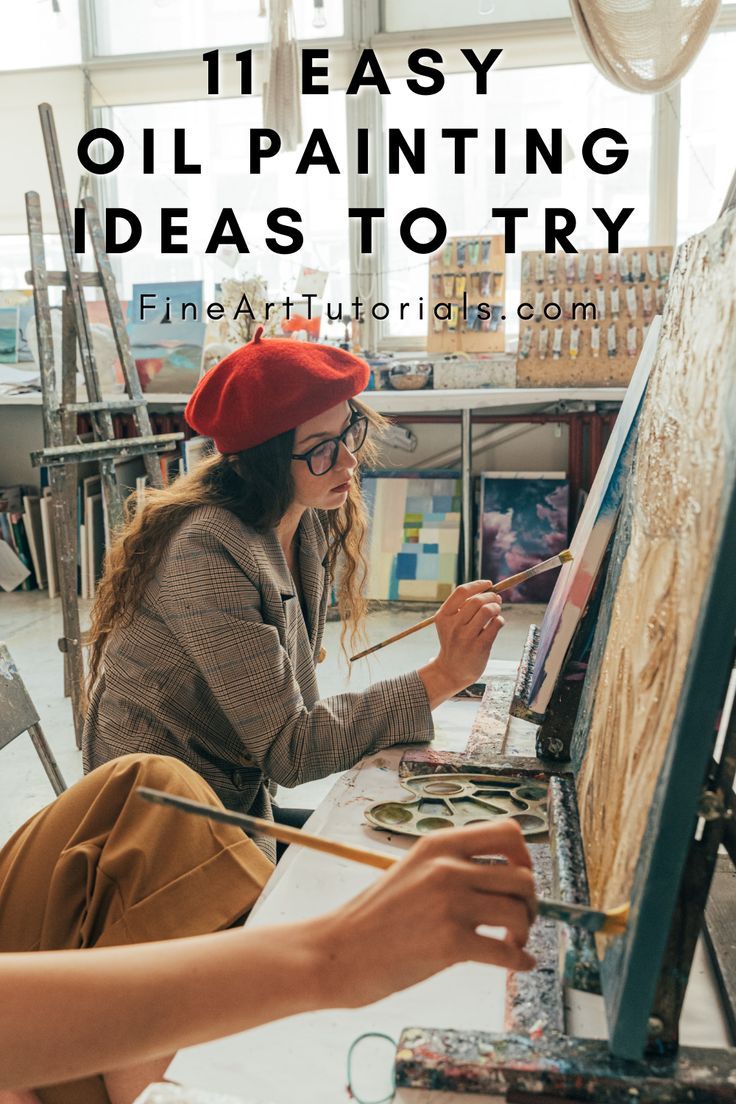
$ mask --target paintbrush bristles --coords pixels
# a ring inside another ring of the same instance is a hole
[[[534,566],[491,585],[491,589],[496,592],[502,592],[512,588],[540,574],[573,560],[573,556],[569,549]],[[350,657],[350,663],[354,662],[406,637],[434,623],[437,615],[437,613],[369,648],[362,651]]]
[[[606,911],[606,918],[603,925],[600,930],[602,934],[611,935],[622,934],[627,929],[629,914],[629,905],[625,905]]]

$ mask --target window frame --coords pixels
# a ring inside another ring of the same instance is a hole
[[[495,46],[513,51],[515,69],[535,66],[590,63],[590,59],[576,31],[571,18],[550,20],[428,30],[396,33],[377,32],[369,41],[376,50],[390,54],[406,53],[419,45],[449,48],[467,44],[471,35],[474,48],[479,51]],[[649,244],[675,245],[677,234],[680,120],[680,82],[670,88],[654,95],[651,124],[652,152],[649,198]],[[374,323],[377,331],[375,346],[378,351],[412,352],[424,350],[425,338],[389,336],[386,322]],[[736,4],[721,7],[710,34],[736,32]],[[379,299],[385,299],[385,273],[371,270]],[[382,105],[378,96],[373,125],[383,130]],[[385,231],[382,226],[381,256],[386,254]],[[393,69],[391,76],[403,76],[407,70]],[[380,6],[383,16],[383,0],[368,0]],[[449,73],[459,71],[450,64],[444,70]],[[555,54],[554,61],[542,60],[551,53]],[[352,268],[357,271],[356,258],[352,258]],[[383,205],[375,201],[370,206]]]
[[[154,65],[161,62],[195,59],[201,61],[202,51],[215,47],[205,46],[190,49],[150,52],[146,51],[123,54],[103,54],[98,51],[98,31],[94,0],[78,0],[80,7],[80,31],[82,39],[82,53],[83,63],[91,69],[132,64],[140,65],[149,62]],[[341,0],[343,8],[343,32],[342,36],[309,39],[309,48],[331,47],[335,48],[344,47],[353,41],[354,16],[357,5],[355,0]],[[232,49],[252,49],[255,55],[267,52],[269,44],[260,42],[242,42],[232,46]]]
[[[446,73],[462,71],[459,47],[471,41],[476,49],[502,47],[513,60],[513,69],[591,62],[570,18],[386,33],[384,29],[384,0],[344,0],[344,34],[339,38],[310,40],[310,46],[331,48],[340,72],[348,72],[367,43],[379,53],[387,76],[408,76],[405,60],[409,51],[420,45],[443,49]],[[651,244],[675,244],[678,202],[680,84],[654,96],[651,124],[652,152],[649,201],[649,238]],[[142,71],[176,63],[201,62],[201,49],[127,55],[101,56],[96,53],[93,0],[80,0],[83,64],[93,82],[95,72],[135,66]],[[378,300],[386,300],[387,237],[383,221],[375,227],[373,254],[360,254],[357,226],[345,227],[350,239],[351,295],[365,298],[368,287]],[[386,180],[381,151],[375,173],[359,178],[350,171],[347,189],[351,206],[385,207]],[[368,126],[376,133],[383,133],[383,98],[369,91],[346,101],[346,125],[349,134],[359,126]],[[386,323],[367,317],[363,331],[364,346],[370,350],[422,351],[424,337],[390,337]],[[722,6],[711,33],[736,32],[736,4]],[[253,45],[255,65],[266,65],[267,45]],[[88,95],[87,118],[93,119],[92,97]]]

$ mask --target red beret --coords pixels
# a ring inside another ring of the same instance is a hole
[[[185,409],[185,419],[198,434],[214,438],[217,449],[223,453],[233,453],[249,449],[299,425],[363,391],[368,383],[370,369],[365,362],[341,348],[286,339],[262,339],[263,327],[259,325],[251,342],[231,353],[205,374],[196,387]]]

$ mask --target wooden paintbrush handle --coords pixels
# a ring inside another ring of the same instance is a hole
[[[420,630],[434,624],[437,614],[433,615],[369,648],[350,657],[350,661],[353,662],[375,652]]]
[[[274,823],[268,822],[269,827],[262,829],[263,833],[285,843],[294,844],[383,870],[391,868],[398,860],[390,855],[375,851],[322,838],[297,829]]]
[[[572,555],[568,549],[543,562],[491,585],[483,593],[493,591],[500,593],[564,563],[572,560]],[[350,663],[363,658],[434,623],[437,616],[436,612],[435,614],[375,645],[350,657]]]

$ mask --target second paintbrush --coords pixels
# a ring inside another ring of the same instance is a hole
[[[572,561],[573,557],[569,550],[564,550],[559,554],[523,571],[501,580],[490,588],[497,593],[508,590],[540,574]],[[350,657],[350,662],[356,661],[433,624],[436,619],[437,613],[373,646]]]
[[[146,787],[137,787],[137,795],[150,802],[175,808],[181,811],[223,823],[238,825],[252,838],[260,834],[288,844],[293,844],[383,870],[391,868],[399,860],[393,855],[328,839],[264,819],[200,803],[187,798]],[[537,899],[539,916],[581,927],[588,931],[611,935],[623,932],[627,925],[629,909],[627,905],[605,911],[596,910],[586,906],[546,899]]]

